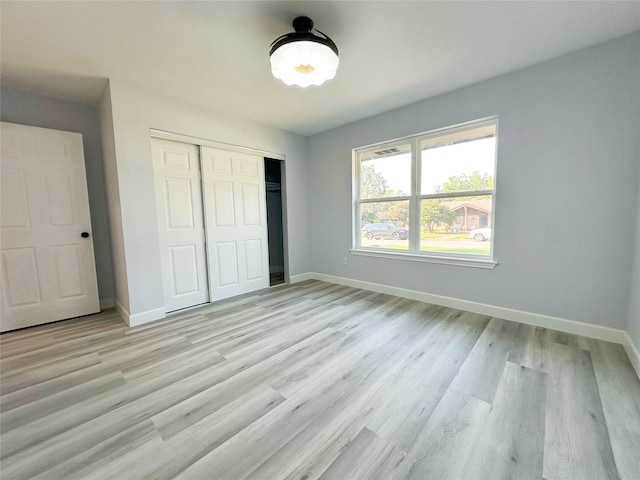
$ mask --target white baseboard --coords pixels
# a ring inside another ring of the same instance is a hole
[[[161,308],[135,314],[130,314],[116,299],[115,305],[118,312],[130,327],[132,327],[148,323],[157,320],[165,318],[166,314],[164,308]]]
[[[301,274],[295,275],[290,276],[290,283],[292,284],[301,282],[314,279],[320,279],[313,275],[320,275],[309,272]]]
[[[118,300],[115,300],[115,306],[116,310],[125,321],[127,323],[129,323],[129,317],[130,317],[129,313],[122,305]]]
[[[162,319],[166,317],[166,313],[164,308],[157,309],[151,310],[144,312],[130,315],[129,318],[128,323],[130,327],[136,326]]]
[[[628,356],[639,378],[640,376],[640,353],[637,348],[634,344],[627,332],[624,332],[625,336],[625,341],[623,345]]]
[[[100,298],[99,301],[100,309],[102,310],[114,307],[115,305],[115,300],[112,296],[111,298]]]
[[[342,285],[396,296],[471,312],[500,318],[534,326],[545,328],[611,342],[626,345],[628,336],[624,330],[596,325],[508,308],[480,303],[446,296],[437,295],[380,284],[312,272],[295,276],[296,282],[311,279],[319,280]],[[295,283],[292,276],[291,283]]]

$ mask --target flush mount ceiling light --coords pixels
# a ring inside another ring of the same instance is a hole
[[[304,88],[310,85],[321,85],[327,80],[334,78],[339,62],[337,46],[329,37],[320,31],[314,30],[322,36],[312,33],[313,22],[310,18],[302,16],[293,20],[294,32],[279,37],[271,44],[270,59],[273,75],[288,85],[297,85]]]

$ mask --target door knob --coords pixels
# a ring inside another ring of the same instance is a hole
[[[82,238],[87,238],[89,237],[89,233],[87,232],[82,232],[81,235]]]

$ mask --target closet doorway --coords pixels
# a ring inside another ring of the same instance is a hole
[[[251,292],[284,282],[284,245],[282,205],[282,162],[247,149],[230,150],[186,137],[187,142],[164,138],[152,138],[158,224],[166,311],[170,312]],[[269,180],[269,194],[267,188],[267,176]]]
[[[269,263],[270,285],[272,286],[285,283],[284,243],[282,181],[282,161],[269,158],[265,158],[266,201],[268,225]]]

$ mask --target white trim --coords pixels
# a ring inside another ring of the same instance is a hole
[[[534,326],[545,328],[625,345],[628,334],[623,330],[580,322],[561,318],[503,307],[422,292],[330,275],[312,272],[296,276],[306,279],[313,279],[396,296],[434,304],[500,318]]]
[[[249,154],[280,160],[285,160],[285,155],[269,151],[220,142],[212,140],[171,132],[150,128],[150,137],[164,139],[200,146],[206,146],[214,148]]]
[[[318,279],[317,276],[321,274],[317,274],[310,272],[305,273],[296,275],[293,275],[289,277],[289,283],[292,284],[299,283],[305,281],[314,279]]]
[[[489,259],[482,259],[473,257],[467,258],[444,256],[430,255],[426,255],[410,252],[397,252],[362,249],[350,249],[350,253],[354,255],[368,256],[382,258],[391,258],[393,259],[420,262],[432,263],[488,269],[493,269],[498,265],[497,261]]]
[[[363,246],[360,231],[362,224],[362,206],[371,203],[394,202],[407,202],[409,229],[407,254],[418,258],[405,258],[410,260],[453,265],[494,269],[497,263],[494,258],[494,242],[490,242],[490,249],[487,261],[476,261],[472,259],[461,261],[457,260],[457,256],[447,255],[432,255],[421,250],[420,226],[421,222],[420,205],[422,200],[433,199],[452,199],[469,196],[491,196],[491,229],[495,233],[495,201],[497,170],[499,117],[495,115],[483,118],[408,136],[397,139],[352,149],[352,252],[367,252],[357,254],[399,259],[399,255],[390,256],[368,253],[369,249]],[[421,194],[422,175],[421,144],[425,139],[436,138],[450,134],[489,126],[494,126],[495,146],[494,150],[493,175],[494,180],[492,189],[460,192]],[[409,144],[410,148],[411,169],[411,180],[410,195],[362,199],[360,186],[362,163],[376,157],[373,153],[380,148],[391,149]],[[433,260],[422,260],[429,257]]]
[[[624,335],[625,339],[624,340],[623,345],[632,365],[634,368],[639,378],[640,378],[640,353],[627,332],[625,330]]]
[[[166,317],[166,313],[163,307],[157,309],[151,310],[144,312],[136,314],[130,315],[128,322],[130,327],[136,326],[162,319]]]
[[[113,308],[115,305],[115,300],[112,296],[108,298],[100,298],[99,301],[100,310],[108,309],[109,308]]]
[[[129,318],[130,316],[128,311],[124,308],[120,302],[116,299],[115,302],[115,306],[116,310],[125,321],[128,325],[129,323]]]
[[[148,323],[153,321],[162,319],[166,317],[166,313],[164,307],[135,314],[130,314],[116,299],[115,304],[116,309],[129,326],[132,327]]]

